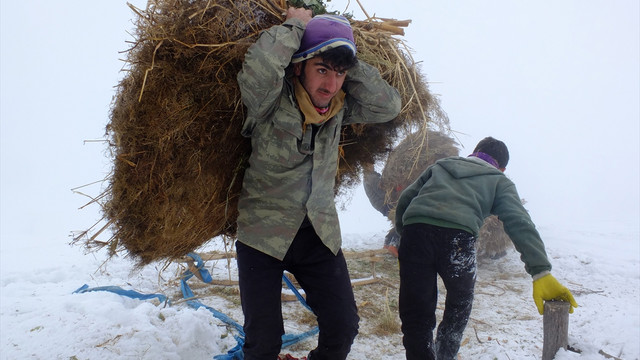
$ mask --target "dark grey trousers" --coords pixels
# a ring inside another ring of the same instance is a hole
[[[419,360],[430,359],[445,360],[456,359],[462,336],[471,312],[476,274],[476,261],[475,236],[462,230],[439,227],[425,224],[413,224],[404,227],[399,250],[400,278],[399,312],[402,323],[403,340],[407,360]],[[446,288],[446,297],[444,315],[438,327],[434,346],[433,334],[436,324],[436,310],[438,294],[437,283],[437,275],[441,277]]]
[[[283,261],[274,258],[239,242],[236,243],[241,300],[244,317],[245,342],[243,350],[245,360],[275,360],[280,352],[284,331],[281,305],[282,275],[285,270],[293,274],[306,294],[306,302],[313,310],[317,318],[319,330],[318,345],[310,354],[313,360],[345,360],[358,331],[359,318],[347,266],[342,251],[335,255],[323,244],[311,226],[301,227]]]

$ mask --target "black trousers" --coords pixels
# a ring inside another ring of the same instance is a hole
[[[471,312],[476,274],[476,261],[475,238],[472,234],[461,230],[440,227],[424,224],[413,224],[404,227],[399,252],[400,275],[399,314],[402,322],[403,342],[408,360],[436,359],[441,360],[456,359],[462,336]],[[438,293],[437,282],[437,275],[441,277],[446,288],[446,297],[444,314],[438,328],[434,347],[433,334],[436,323],[435,313]]]
[[[245,342],[243,350],[245,360],[275,360],[280,352],[284,331],[281,305],[282,275],[285,270],[293,274],[305,293],[307,303],[313,310],[318,320],[319,334],[317,347],[309,355],[312,360],[337,360],[346,359],[358,330],[359,318],[347,267],[342,251],[335,255],[323,244],[311,226],[306,226],[299,230],[283,261],[272,257],[239,242],[236,243],[240,291],[244,319]]]

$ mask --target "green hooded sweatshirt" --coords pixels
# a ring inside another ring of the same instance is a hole
[[[504,223],[504,228],[520,254],[526,270],[532,276],[552,269],[544,245],[528,213],[522,204],[514,183],[499,170],[483,160],[475,157],[449,157],[438,161],[424,171],[416,181],[403,191],[398,201],[395,222],[398,233],[402,235],[402,230],[405,225],[420,223],[463,230],[477,235],[486,217],[496,215]]]

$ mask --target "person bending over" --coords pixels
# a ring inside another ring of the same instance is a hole
[[[570,313],[577,305],[570,291],[556,280],[550,273],[551,267],[544,245],[528,213],[523,206],[514,183],[503,174],[509,159],[508,150],[504,142],[488,137],[479,142],[470,157],[449,157],[440,160],[426,169],[415,182],[405,189],[399,197],[395,220],[396,228],[402,239],[399,249],[400,278],[399,313],[402,322],[403,342],[408,360],[436,359],[443,360],[455,359],[472,307],[476,274],[476,260],[475,243],[477,234],[485,218],[493,213],[504,223],[504,228],[520,254],[526,270],[533,278],[533,297],[539,313],[543,314],[543,300],[559,299],[570,302]],[[433,332],[436,326],[437,284],[438,274],[442,279],[447,292],[443,317],[438,327],[434,345]]]

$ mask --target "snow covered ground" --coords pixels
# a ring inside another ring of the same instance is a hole
[[[0,253],[2,265],[0,288],[0,359],[211,359],[237,345],[231,330],[204,308],[196,310],[177,300],[168,307],[154,300],[138,300],[107,292],[73,293],[81,286],[117,286],[145,293],[162,293],[174,298],[179,292],[177,265],[162,269],[152,265],[133,272],[130,260],[114,258],[105,263],[103,253],[86,255],[57,238],[32,244],[3,245]],[[640,250],[637,224],[601,224],[597,226],[574,228],[539,228],[554,266],[553,274],[572,290],[580,306],[569,318],[569,344],[582,352],[561,351],[555,359],[605,359],[605,354],[627,360],[640,359]],[[538,315],[531,297],[531,280],[525,272],[516,252],[512,251],[505,258],[480,264],[474,309],[459,354],[460,359],[540,359],[542,352],[542,317]],[[385,337],[358,336],[348,359],[368,360],[404,359],[400,334]],[[357,250],[380,249],[385,231],[374,231],[370,233],[346,233],[343,248]],[[222,312],[242,324],[242,314],[237,304],[224,297],[212,295],[201,298],[201,302]],[[205,264],[215,277],[226,278],[228,270],[225,261],[210,261]],[[317,340],[313,337],[284,350],[298,356],[304,355]],[[308,325],[287,324],[287,333],[309,330]],[[190,285],[200,281],[193,278]]]
[[[570,317],[569,344],[583,353],[561,352],[556,359],[606,359],[601,352],[626,360],[640,359],[640,246],[638,201],[639,20],[638,1],[562,1],[552,3],[528,1],[402,1],[367,0],[364,7],[371,15],[413,20],[404,37],[450,118],[466,154],[483,136],[492,135],[507,141],[513,160],[509,171],[540,229],[554,266],[553,274],[572,290],[580,306]],[[111,167],[100,141],[109,117],[109,105],[121,76],[123,52],[134,34],[132,20],[137,18],[126,3],[145,8],[146,0],[92,2],[89,9],[83,1],[0,1],[0,120],[0,360],[41,359],[210,359],[237,344],[227,328],[204,308],[197,311],[178,301],[167,307],[150,300],[135,300],[106,292],[72,293],[81,286],[117,286],[145,293],[179,294],[176,266],[161,270],[152,265],[134,273],[129,260],[116,258],[104,264],[104,253],[84,255],[80,249],[69,247],[66,233],[92,225],[97,211],[86,214],[76,210],[88,200],[68,190],[100,180]],[[542,323],[531,298],[531,283],[515,252],[497,261],[481,264],[473,313],[460,352],[460,359],[539,359],[542,352]],[[369,202],[360,195],[361,204],[342,214],[345,249],[378,249],[389,224],[372,218]],[[379,337],[358,335],[349,359],[403,359],[401,335]],[[208,296],[200,300],[242,323],[242,314],[232,296]],[[284,350],[299,356],[314,345],[314,338]],[[334,9],[353,11],[360,7],[353,1],[334,0]],[[207,262],[215,277],[226,277],[225,263]],[[307,330],[310,325],[287,323],[287,331]],[[589,225],[573,226],[567,220],[588,219]],[[601,219],[626,219],[620,223],[603,223]],[[286,304],[297,312],[299,304]]]

